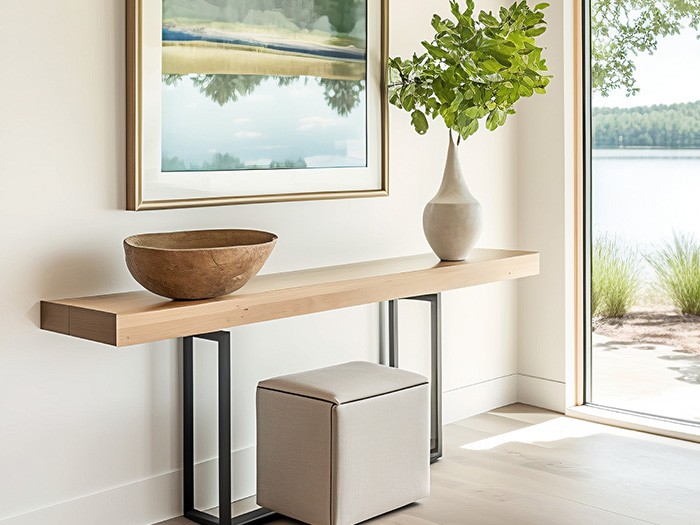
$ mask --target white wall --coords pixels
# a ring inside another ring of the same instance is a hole
[[[0,220],[3,226],[3,249],[0,253],[0,335],[0,524],[56,523],[117,525],[152,523],[180,513],[181,419],[179,348],[175,341],[116,349],[38,330],[40,299],[107,293],[138,288],[124,266],[121,239],[137,232],[206,228],[247,227],[275,231],[281,238],[263,272],[273,272],[429,251],[421,230],[422,206],[436,192],[446,152],[446,133],[437,127],[423,138],[411,131],[407,115],[391,112],[391,196],[387,198],[257,205],[137,213],[125,211],[124,1],[119,0],[36,0],[0,3],[0,72]],[[379,349],[378,306],[367,306],[233,330],[234,419],[233,447],[241,474],[237,496],[249,494],[252,481],[253,405],[254,385],[260,378],[359,358],[376,359]],[[445,420],[453,420],[516,400],[517,286],[511,282],[444,295]],[[516,127],[509,126],[495,134],[480,134],[460,149],[469,184],[486,209],[486,226],[481,246],[517,247]],[[419,39],[431,35],[429,20],[438,3],[415,0],[391,0],[391,54],[412,53]],[[405,305],[402,321],[405,365],[424,370],[427,317],[420,305]],[[211,434],[202,434],[197,453],[204,472],[211,467],[214,445]],[[202,384],[199,417],[211,424],[213,389]],[[214,372],[213,353],[203,348],[198,363],[201,377]]]
[[[537,279],[524,280],[519,283],[518,302],[519,306],[518,401],[563,412],[568,405],[566,383],[572,384],[574,331],[573,297],[574,289],[574,254],[573,119],[574,102],[573,53],[573,1],[553,2],[547,10],[548,30],[543,36],[550,73],[554,75],[546,97],[536,97],[520,103],[518,123],[518,238],[521,246],[541,251],[541,273]]]

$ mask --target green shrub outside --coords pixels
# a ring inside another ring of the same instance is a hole
[[[700,315],[700,246],[692,235],[674,234],[673,241],[665,243],[652,253],[644,256],[655,272],[657,280],[655,284],[672,302],[683,314]]]
[[[641,279],[639,273],[639,260],[636,252],[615,239],[604,236],[594,241],[592,252],[591,283],[591,312],[594,317],[622,317],[628,312],[638,295],[641,287]]]

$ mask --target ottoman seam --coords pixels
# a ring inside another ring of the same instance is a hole
[[[329,488],[330,486],[329,495],[329,525],[334,525],[333,515],[334,517],[334,495],[333,493],[335,485],[333,482],[334,476],[333,477],[334,469],[334,450],[333,443],[335,443],[334,434],[334,425],[333,427],[334,412],[336,405],[332,404],[330,412],[330,441],[331,445],[329,448],[330,459],[329,464]]]
[[[273,388],[257,386],[260,389],[280,393],[303,398],[316,400],[328,403],[337,406],[361,401],[399,392],[429,384],[429,382],[428,381],[421,383],[397,389],[383,392],[373,395],[360,398],[354,399],[345,403],[330,401],[321,398]]]

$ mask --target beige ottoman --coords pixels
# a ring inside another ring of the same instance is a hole
[[[403,506],[429,495],[429,456],[430,436],[428,379],[417,374],[366,362],[354,362],[262,381],[257,389],[257,504],[284,515],[314,525],[351,525]]]

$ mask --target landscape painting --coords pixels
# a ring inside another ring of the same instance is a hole
[[[368,166],[367,99],[367,0],[162,0],[162,61],[161,172],[211,172],[324,168],[355,168]]]

